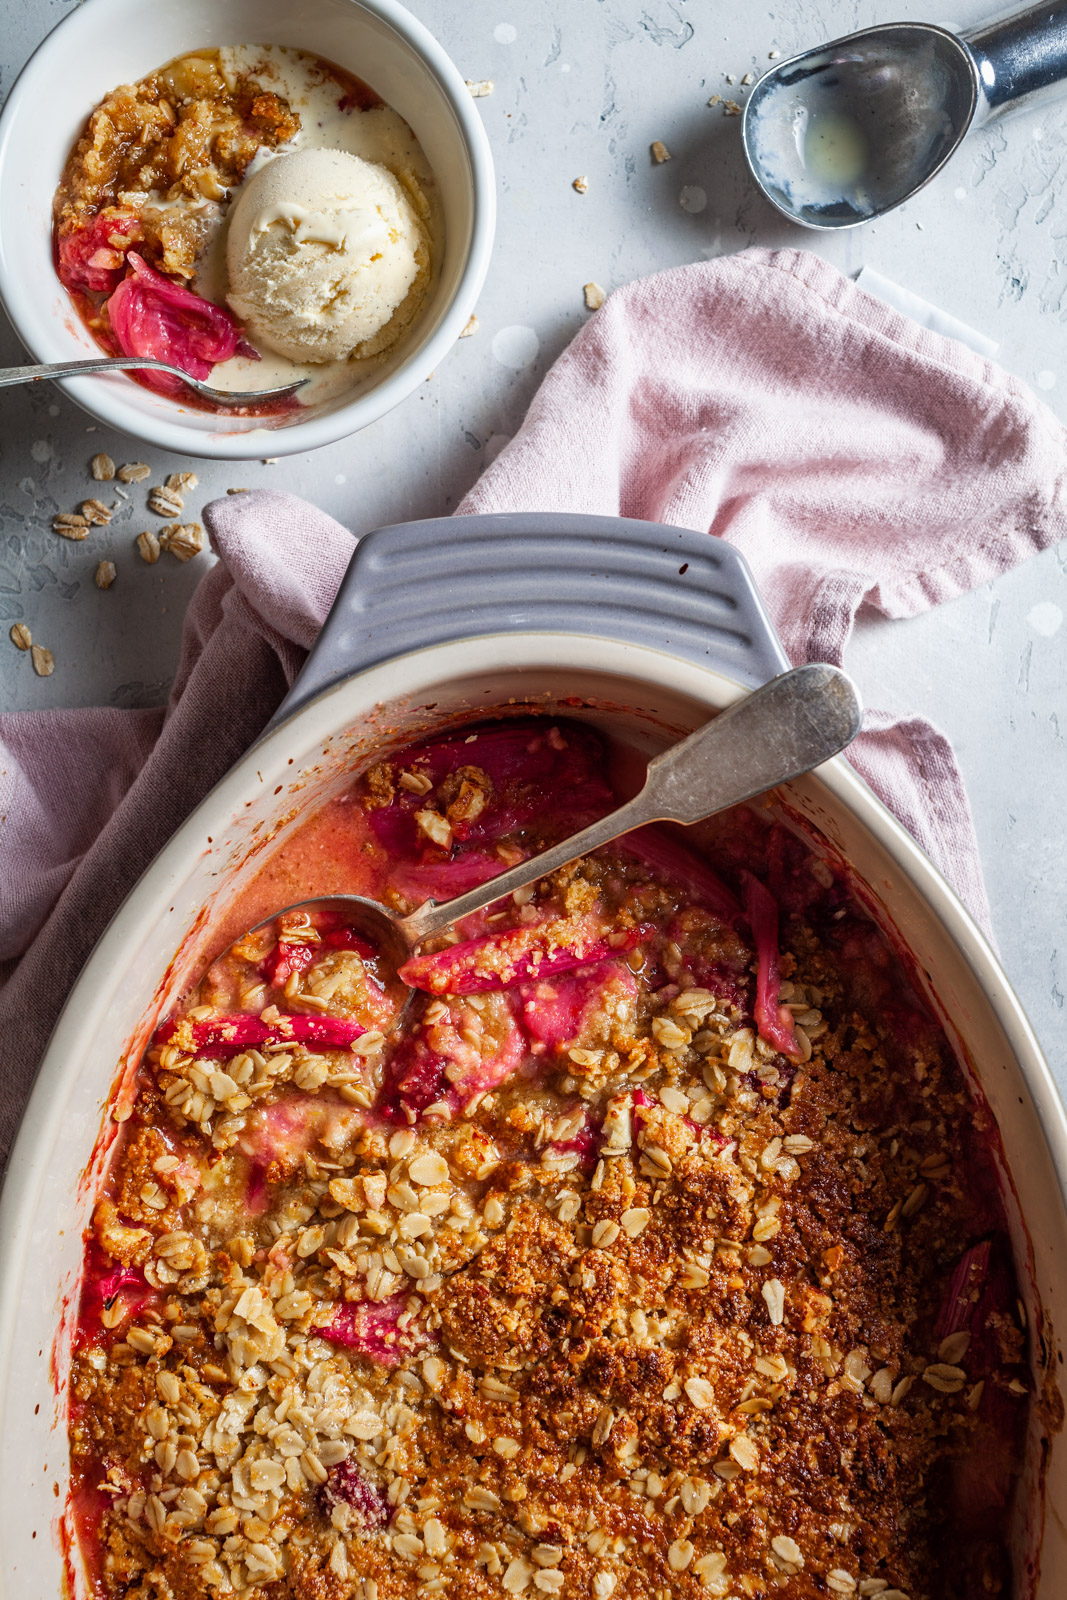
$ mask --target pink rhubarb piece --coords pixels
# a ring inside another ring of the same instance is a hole
[[[559,919],[538,924],[524,925],[461,943],[432,955],[414,958],[399,969],[402,980],[414,987],[438,994],[469,994],[503,989],[525,980],[545,977],[585,965],[600,962],[632,948],[651,937],[654,930],[647,925],[607,936],[589,923],[575,919]]]
[[[126,257],[130,270],[107,299],[108,317],[117,343],[124,354],[158,358],[178,367],[200,381],[210,376],[213,366],[238,354],[259,360],[258,352],[245,340],[242,330],[229,313],[152,269],[136,251],[130,251]],[[164,393],[182,393],[181,380],[169,374],[148,371],[144,380]]]
[[[443,1099],[456,1106],[480,1091],[490,1090],[509,1078],[520,1066],[527,1049],[509,997],[501,995],[496,999],[494,1012],[481,1012],[482,1031],[477,1044],[462,1035],[458,1004],[428,1027],[423,1025],[406,1032],[387,1064],[382,1109],[387,1116],[401,1118],[405,1106],[416,1113]]]
[[[400,1364],[412,1350],[429,1345],[430,1341],[420,1328],[400,1330],[397,1323],[407,1307],[407,1297],[402,1294],[380,1302],[341,1302],[332,1307],[328,1321],[315,1325],[314,1332],[319,1336],[365,1357],[379,1366],[392,1368]]]
[[[519,992],[524,1026],[530,1039],[534,1053],[559,1049],[580,1040],[604,1011],[610,998],[636,1000],[637,983],[633,974],[622,960],[610,959],[582,969],[521,985]]]
[[[212,1059],[227,1059],[245,1050],[282,1043],[295,1043],[322,1050],[346,1050],[367,1031],[363,1025],[352,1020],[319,1016],[283,1015],[273,1022],[266,1022],[258,1015],[234,1013],[222,1018],[192,1022],[185,1018],[176,1019],[160,1028],[157,1039],[160,1044],[172,1043],[181,1049],[200,1057]]]
[[[89,226],[61,235],[57,241],[57,271],[63,285],[72,292],[110,293],[116,288],[126,270],[126,252],[140,238],[140,222],[133,215],[110,215],[105,213],[96,217]]]
[[[752,874],[746,871],[741,874],[745,887],[747,915],[756,947],[757,961],[756,996],[754,1014],[760,1036],[784,1055],[795,1057],[800,1053],[792,1015],[778,1000],[781,985],[778,934],[778,907],[767,888]]]

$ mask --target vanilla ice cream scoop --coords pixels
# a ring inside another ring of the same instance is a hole
[[[375,353],[386,347],[408,322],[429,275],[428,236],[406,188],[386,167],[336,149],[308,148],[270,160],[241,190],[232,211],[227,247],[229,302],[256,342],[297,362],[326,362]]]

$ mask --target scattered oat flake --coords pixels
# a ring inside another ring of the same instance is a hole
[[[959,1392],[966,1382],[966,1373],[960,1368],[945,1362],[938,1362],[927,1367],[922,1374],[923,1381],[940,1393],[951,1394]]]
[[[94,580],[97,587],[105,590],[110,588],[115,580],[117,573],[114,563],[109,560],[102,560],[97,565]]]
[[[757,1471],[760,1463],[760,1458],[758,1449],[747,1433],[742,1433],[732,1439],[729,1446],[730,1455],[745,1471]]]
[[[685,1392],[691,1403],[699,1410],[707,1409],[713,1405],[715,1397],[713,1388],[709,1380],[697,1377],[687,1379],[684,1385]]]
[[[249,492],[248,487],[229,487],[226,491],[227,495],[231,496]]]
[[[647,1207],[637,1207],[624,1210],[620,1219],[623,1231],[627,1237],[634,1238],[639,1236],[647,1226],[651,1215]]]
[[[663,142],[659,140],[656,140],[651,143],[650,149],[653,159],[657,164],[661,164],[671,159],[671,153]]]
[[[494,92],[495,84],[493,80],[484,79],[482,80],[465,80],[467,88],[473,98],[486,98]]]
[[[444,1158],[435,1152],[428,1152],[415,1157],[409,1165],[409,1175],[414,1182],[421,1186],[430,1186],[443,1183],[449,1177],[449,1168]]]
[[[115,476],[115,464],[112,458],[105,453],[98,453],[91,459],[90,468],[92,477],[97,481],[111,481]]]
[[[774,49],[768,52],[768,59],[773,60],[779,59],[781,53],[778,49]]]
[[[143,481],[151,475],[151,469],[148,464],[137,462],[124,464],[118,468],[117,476],[123,483],[134,483]]]
[[[725,80],[728,85],[734,85],[736,81],[736,76],[732,74],[725,74]]]
[[[85,517],[77,513],[58,513],[53,519],[52,525],[53,531],[65,538],[76,541],[84,540],[88,534],[88,522]]]
[[[583,175],[575,178],[572,182],[572,187],[578,194],[585,194],[588,189],[588,178]]]
[[[204,534],[200,524],[195,522],[186,524],[172,524],[160,531],[158,542],[160,547],[184,563],[201,552],[204,547]]]
[[[803,1567],[804,1563],[803,1554],[799,1547],[791,1537],[784,1535],[778,1535],[771,1539],[771,1548],[778,1557],[791,1565]]]
[[[13,644],[21,651],[26,651],[30,649],[32,644],[32,636],[28,627],[21,623],[16,623],[9,629],[9,636]]]
[[[159,540],[154,532],[147,530],[138,535],[136,543],[139,554],[146,563],[153,564],[158,561],[160,554],[160,544]]]
[[[707,101],[707,105],[710,107],[714,107],[721,103],[722,96],[715,92]]]
[[[752,84],[754,81],[754,75],[752,72],[748,72],[741,78],[741,85],[746,86]]]
[[[694,1547],[690,1541],[685,1539],[677,1539],[671,1543],[668,1549],[668,1564],[672,1571],[684,1571],[692,1561],[694,1553]]]
[[[111,522],[111,511],[100,499],[88,499],[80,505],[80,514],[88,524],[104,526]]]
[[[31,645],[31,657],[34,670],[39,677],[49,677],[54,671],[54,658],[51,651],[38,645]]]
[[[785,1292],[783,1284],[777,1279],[771,1278],[764,1283],[761,1291],[767,1307],[770,1320],[773,1325],[781,1325],[784,1319],[784,1308]]]
[[[478,317],[474,314],[472,314],[458,336],[461,338],[468,338],[474,335],[478,330],[480,326]]]
[[[735,101],[729,100],[724,103],[724,115],[729,116],[740,116],[742,107]]]
[[[584,285],[584,298],[587,309],[592,310],[598,310],[605,302],[607,295],[603,287],[591,280]]]
[[[171,492],[183,495],[194,490],[198,485],[199,480],[196,472],[186,471],[170,474],[165,481],[164,488]]]
[[[165,517],[173,517],[183,509],[184,501],[182,494],[168,485],[158,486],[150,490],[147,503],[150,510],[156,514]]]
[[[949,1335],[940,1342],[938,1349],[938,1358],[940,1362],[956,1365],[961,1361],[966,1354],[971,1340],[970,1330],[963,1329]]]

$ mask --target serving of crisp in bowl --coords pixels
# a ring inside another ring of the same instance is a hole
[[[13,87],[0,121],[0,201],[12,221],[0,243],[0,292],[14,326],[37,361],[73,361],[103,354],[158,357],[223,391],[271,391],[299,382],[295,396],[214,406],[172,376],[150,372],[66,379],[67,391],[93,416],[159,447],[217,458],[246,459],[268,453],[296,453],[348,436],[393,407],[429,376],[468,322],[488,265],[495,211],[492,164],[482,124],[465,83],[432,35],[392,0],[314,0],[295,14],[280,4],[168,4],[145,11],[124,0],[90,0],[45,40]]]

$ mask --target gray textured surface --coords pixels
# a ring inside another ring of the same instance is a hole
[[[522,7],[476,0],[414,0],[414,10],[438,34],[467,78],[493,78],[497,92],[480,102],[498,166],[501,218],[494,264],[479,309],[480,333],[459,346],[419,394],[361,436],[279,465],[196,466],[202,480],[196,504],[231,485],[283,487],[313,499],[356,531],[449,510],[518,422],[542,374],[585,319],[580,286],[591,278],[609,288],[648,271],[757,244],[800,244],[820,249],[848,273],[868,264],[1000,341],[1000,359],[1067,416],[1067,270],[1062,263],[1067,235],[1067,102],[977,135],[935,183],[904,209],[869,228],[827,240],[789,228],[758,199],[745,178],[737,120],[705,105],[769,59],[865,24],[912,15],[963,26],[998,8],[962,1],[948,18],[922,6],[877,0],[791,0],[740,7],[715,0],[526,0]],[[1064,850],[1067,747],[1063,738],[1067,551],[1061,546],[992,586],[910,623],[862,625],[848,657],[869,704],[925,712],[953,737],[970,787],[1000,948],[1063,1086],[1067,1087],[1063,1018],[1067,981],[1067,867]],[[0,395],[0,626],[22,619],[56,655],[55,675],[42,681],[0,635],[0,707],[26,709],[82,704],[141,705],[162,701],[175,663],[183,612],[201,563],[143,565],[133,551],[144,497],[134,489],[129,511],[81,545],[62,543],[50,531],[51,515],[91,493],[87,463],[95,450],[150,462],[157,474],[183,466],[98,429],[56,392],[41,388]],[[4,17],[2,90],[40,39],[70,9],[69,0],[27,0]],[[107,594],[93,587],[94,564],[106,554],[116,562],[119,580]],[[1,326],[0,365],[19,359],[17,340]],[[647,149],[657,137],[671,148],[672,162],[654,167]],[[590,180],[584,197],[569,186],[580,173]]]

